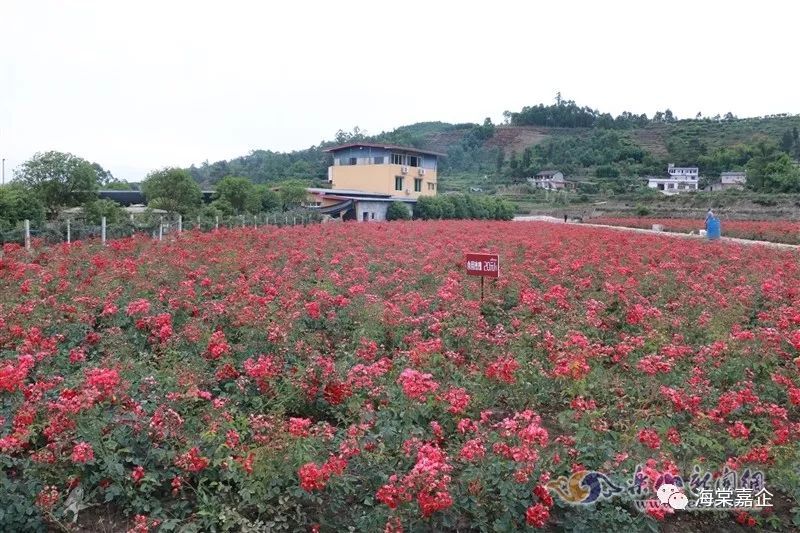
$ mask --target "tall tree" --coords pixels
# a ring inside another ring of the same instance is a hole
[[[200,187],[191,177],[187,171],[179,168],[166,168],[158,171],[151,172],[141,184],[141,189],[151,207],[163,209],[171,214],[176,213],[186,214],[201,204],[202,194]]]
[[[530,168],[532,161],[533,152],[531,147],[526,147],[523,152],[522,159],[522,170],[526,171]]]
[[[792,153],[792,149],[795,143],[791,130],[786,130],[783,134],[781,140],[780,146],[781,150],[787,153]]]
[[[54,219],[62,208],[76,206],[96,197],[98,186],[96,169],[87,161],[72,154],[54,151],[43,153],[37,153],[29,160],[22,164],[15,174],[17,179],[21,184],[35,192],[45,208],[48,218]]]
[[[792,132],[793,139],[794,143],[794,154],[793,154],[796,159],[800,159],[800,134],[798,131],[798,127],[794,125]]]
[[[267,212],[278,210],[282,207],[282,201],[280,195],[269,187],[266,185],[260,184],[255,186],[256,192],[260,205],[260,211]]]
[[[777,145],[772,141],[760,140],[756,145],[752,156],[746,166],[748,178],[748,186],[757,191],[768,192],[784,192],[782,182],[784,176],[792,174],[793,166],[791,160],[788,155],[780,151]]]
[[[215,198],[225,200],[232,208],[235,214],[239,215],[247,211],[256,212],[260,211],[260,202],[253,184],[249,179],[241,177],[228,176],[217,182]]]
[[[102,166],[95,162],[90,164],[95,171],[97,176],[98,184],[100,187],[105,188],[111,183],[118,182],[111,172],[103,168]]]
[[[351,132],[347,132],[340,129],[336,132],[335,139],[337,144],[345,144],[349,143],[362,142],[366,137],[367,133],[365,130],[361,130],[359,126],[355,126]]]
[[[300,206],[305,200],[307,196],[306,188],[302,184],[295,182],[285,182],[280,188],[279,193],[283,206],[284,210],[289,210]]]

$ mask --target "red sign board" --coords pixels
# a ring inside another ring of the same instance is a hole
[[[499,261],[499,254],[475,253],[468,253],[466,256],[466,264],[467,274],[471,275],[498,278],[500,266]]]

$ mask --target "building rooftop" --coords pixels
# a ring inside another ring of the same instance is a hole
[[[543,170],[536,174],[537,178],[539,176],[546,177],[553,176],[561,171],[555,170]]]
[[[372,197],[366,196],[357,196],[345,194],[333,194],[331,195],[325,196],[332,199],[361,201],[378,202],[397,202],[416,203],[418,198],[391,196],[390,195],[384,196],[376,196]]]
[[[325,152],[335,152],[350,148],[379,148],[389,150],[395,150],[414,153],[442,156],[446,156],[445,153],[411,147],[389,144],[360,142],[362,143],[350,143],[333,147],[323,150]]]
[[[350,189],[338,189],[316,188],[307,188],[307,191],[314,194],[318,194],[336,196],[348,195],[352,196],[369,197],[384,197],[388,198],[392,194],[370,192],[366,191]]]

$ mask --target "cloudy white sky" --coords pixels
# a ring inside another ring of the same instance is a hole
[[[800,112],[797,24],[800,8],[792,1],[563,0],[511,1],[302,1],[88,1],[0,0],[0,156],[6,159],[6,180],[13,168],[39,150],[68,151],[105,166],[118,177],[136,181],[152,169],[170,165],[185,166],[243,155],[254,149],[290,150],[306,148],[356,125],[372,134],[419,121],[478,122],[488,116],[500,123],[503,111],[552,101],[557,90],[568,99],[616,114],[624,110],[649,114],[669,107],[680,117],[731,112],[739,116]]]

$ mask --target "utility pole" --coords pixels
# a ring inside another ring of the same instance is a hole
[[[5,158],[2,158],[2,185],[4,185],[5,181]]]

